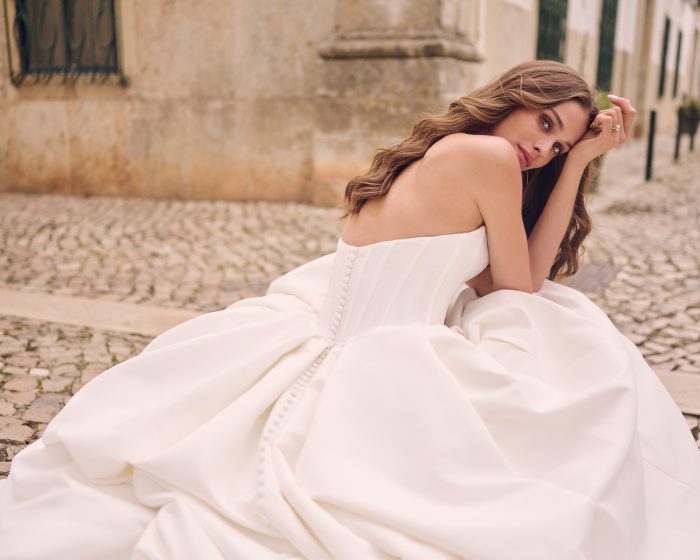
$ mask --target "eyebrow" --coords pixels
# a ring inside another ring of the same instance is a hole
[[[554,108],[549,108],[549,109],[554,115],[558,124],[559,128],[564,132],[564,128],[563,123],[560,117]],[[568,148],[568,150],[571,150],[572,146],[572,144],[568,142],[565,142]]]

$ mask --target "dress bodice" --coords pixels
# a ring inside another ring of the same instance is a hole
[[[331,343],[338,343],[350,336],[376,326],[414,323],[435,324],[443,323],[451,299],[461,283],[475,276],[488,265],[488,254],[485,226],[469,232],[392,240],[359,247],[352,246],[339,239],[327,292],[320,313],[320,322]]]

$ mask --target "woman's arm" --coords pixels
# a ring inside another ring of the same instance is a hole
[[[590,128],[600,128],[600,133],[583,139],[574,146],[568,156],[561,174],[545,206],[528,239],[528,249],[533,291],[538,291],[548,276],[560,245],[570,221],[579,184],[586,165],[596,157],[625,141],[626,131],[630,129],[636,113],[629,100],[612,96],[611,101],[617,106],[612,109],[599,113]],[[498,289],[494,284],[489,266],[483,272],[466,283],[481,296]],[[614,123],[620,123],[623,127],[619,133],[612,133],[611,128]]]
[[[485,223],[493,288],[532,292],[532,286],[526,233],[522,219],[522,184],[518,156],[508,140],[498,137],[482,135],[452,134],[438,141],[425,156],[421,181],[430,186],[435,198],[441,202],[441,215],[463,214],[461,209],[472,208]]]
[[[571,152],[564,165],[563,170],[541,214],[528,238],[531,270],[534,291],[538,291],[542,287],[544,280],[548,277],[559,248],[570,222],[579,185],[583,172],[588,162],[583,161]]]
[[[549,273],[564,235],[567,229],[572,214],[579,183],[586,165],[576,158],[567,159],[560,176],[540,216],[527,241],[533,291],[538,291],[542,286]],[[484,271],[466,283],[475,290],[480,297],[497,289],[494,285],[489,266]]]

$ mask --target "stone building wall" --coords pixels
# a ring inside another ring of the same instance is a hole
[[[35,84],[29,79],[18,88],[10,84],[4,25],[0,30],[0,190],[159,197],[258,200],[293,200],[326,205],[340,202],[347,179],[367,169],[376,148],[401,140],[424,113],[445,111],[449,103],[513,65],[536,56],[539,0],[204,0],[194,3],[183,0],[116,0],[121,66],[128,84],[96,84],[85,78],[66,85],[59,79]],[[672,83],[677,28],[684,29],[684,43],[679,90],[692,92],[691,69],[700,65],[697,49],[698,11],[689,0],[619,0],[612,85],[613,92],[634,98],[641,110],[637,134],[643,134],[648,110],[657,109],[660,130],[673,130],[676,99],[655,97],[664,15],[673,19],[667,78]],[[596,80],[601,0],[569,0],[564,61],[579,69],[593,86]]]
[[[642,39],[640,48],[649,47],[647,80],[640,82],[639,97],[643,97],[647,110],[657,110],[657,120],[661,129],[670,132],[675,131],[676,121],[675,117],[676,109],[683,100],[684,95],[691,95],[691,64],[694,50],[697,57],[698,45],[693,45],[693,37],[698,27],[696,16],[698,8],[694,8],[689,0],[657,0],[653,7],[650,37]],[[669,40],[666,58],[665,89],[663,96],[658,96],[661,67],[662,45],[664,31],[664,21],[667,16],[671,22]],[[681,52],[677,89],[675,96],[673,91],[679,30],[682,34]]]
[[[19,87],[10,86],[4,31],[0,27],[0,106],[3,116],[0,126],[0,188],[19,191],[156,197],[291,200],[336,204],[349,177],[365,170],[375,149],[405,135],[414,120],[426,112],[446,109],[446,101],[475,87],[471,65],[481,57],[476,37],[482,28],[484,0],[265,0],[203,0],[195,5],[183,0],[116,0],[121,66],[129,84],[92,84],[88,78],[66,85],[56,78],[47,83],[33,83],[29,78]]]
[[[32,84],[29,78],[18,89],[10,85],[4,30],[0,34],[0,97],[2,152],[2,188],[15,190],[160,197],[302,200],[310,198],[311,151],[315,114],[315,95],[323,62],[316,56],[319,42],[331,33],[333,5],[315,0],[263,1],[200,0],[197,4],[182,0],[116,1],[120,51],[127,87],[112,83],[94,84],[82,78],[70,86],[55,78],[49,83]]]

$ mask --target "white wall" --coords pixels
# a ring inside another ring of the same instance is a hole
[[[619,0],[618,5],[614,46],[616,50],[621,50],[629,53],[634,52],[636,34],[642,31],[636,28],[637,19],[639,10],[643,10],[640,0]]]
[[[602,7],[602,0],[572,0],[568,3],[567,20],[568,29],[592,36],[597,36],[599,32],[600,15]]]

